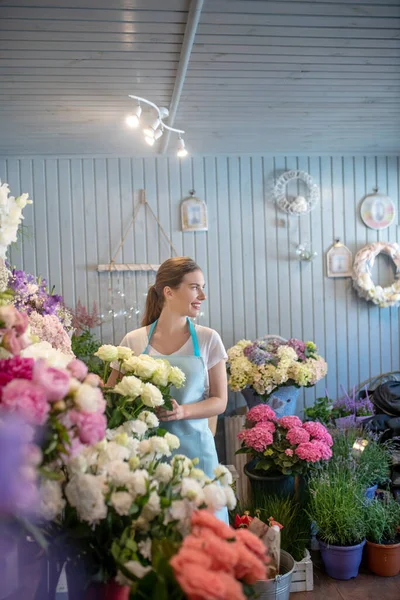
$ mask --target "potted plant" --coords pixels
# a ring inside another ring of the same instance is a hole
[[[357,576],[365,543],[366,526],[364,511],[365,507],[363,493],[359,483],[352,475],[351,470],[341,469],[340,465],[331,465],[324,472],[316,473],[310,478],[309,485],[310,495],[308,513],[311,520],[316,524],[321,555],[328,575],[336,579],[346,580]]]
[[[303,422],[296,416],[287,416],[278,418],[275,412],[268,406],[263,403],[254,407],[247,413],[245,427],[237,436],[242,442],[242,447],[236,452],[248,454],[252,459],[245,467],[245,473],[250,479],[253,490],[254,502],[258,505],[266,492],[282,496],[295,493],[295,482],[299,483],[299,476],[304,474],[313,466],[317,466],[326,461],[332,456],[331,447],[333,443],[332,439],[326,428],[320,422]]]
[[[368,568],[374,573],[381,576],[396,576],[400,571],[400,536],[399,532],[400,524],[400,504],[391,496],[383,501],[376,499],[369,503],[366,509],[367,519],[367,550]]]
[[[356,402],[355,406],[356,412],[356,416],[355,418],[356,424],[362,424],[369,419],[374,415],[374,404],[370,401],[367,389],[365,389],[366,396],[365,398],[361,398]]]
[[[254,341],[242,340],[228,350],[228,362],[229,386],[232,391],[241,391],[245,398],[249,408],[261,403],[268,403],[280,417],[296,414],[296,403],[300,387],[310,387],[325,376],[327,372],[327,365],[323,358],[317,354],[317,346],[312,342],[305,343],[296,339],[291,339],[287,341],[277,338],[271,339],[265,338]]]
[[[373,498],[378,487],[387,486],[390,482],[390,477],[392,457],[390,447],[387,443],[380,443],[378,439],[369,436],[365,439],[369,442],[357,460],[358,465],[357,472],[357,477],[364,488],[367,499]]]
[[[304,415],[307,421],[309,420],[314,421],[318,421],[327,426],[330,424],[332,418],[333,402],[327,395],[323,397],[317,398],[313,406],[309,407],[304,410]]]

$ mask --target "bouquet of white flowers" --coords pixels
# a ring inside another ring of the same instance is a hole
[[[172,408],[170,401],[171,395],[171,386],[178,388],[185,384],[185,374],[178,367],[172,367],[166,359],[156,359],[144,354],[137,356],[129,348],[122,346],[102,345],[95,354],[104,362],[104,382],[108,377],[111,363],[118,362],[119,369],[124,375],[114,388],[105,388],[105,394],[107,398],[107,415],[110,428],[115,428],[127,420],[136,418],[142,409],[153,409],[162,406],[168,409]]]
[[[13,242],[17,242],[17,236],[18,228],[23,218],[22,211],[27,204],[32,204],[32,200],[29,200],[29,195],[25,193],[16,198],[10,195],[10,190],[7,183],[2,184],[0,179],[0,258],[5,259],[8,246]]]

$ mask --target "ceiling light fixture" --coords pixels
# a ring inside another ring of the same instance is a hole
[[[169,110],[164,107],[159,107],[149,100],[133,95],[129,95],[130,98],[136,100],[138,103],[138,108],[134,115],[129,115],[126,120],[127,124],[131,127],[134,128],[138,127],[142,109],[141,108],[140,103],[146,104],[153,108],[157,113],[157,118],[150,127],[146,127],[143,131],[146,143],[151,146],[163,135],[164,129],[178,134],[179,138],[179,145],[177,155],[178,157],[182,158],[188,155],[183,138],[181,137],[185,132],[184,130],[180,130],[169,126],[164,122],[164,119],[168,118]],[[141,110],[137,115],[139,109]]]

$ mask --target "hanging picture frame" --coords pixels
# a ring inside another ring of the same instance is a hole
[[[366,226],[375,230],[383,230],[390,226],[394,221],[396,214],[395,206],[392,200],[386,195],[379,192],[375,187],[373,193],[366,195],[363,200],[360,209],[361,218]]]
[[[196,190],[192,190],[189,192],[190,196],[184,199],[181,204],[181,219],[182,231],[185,232],[208,231],[208,222],[207,207],[205,202],[194,196]]]
[[[352,277],[352,253],[348,248],[337,239],[331,248],[327,251],[327,276],[331,278],[339,278]]]

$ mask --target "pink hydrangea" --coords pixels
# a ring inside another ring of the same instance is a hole
[[[327,430],[325,426],[318,422],[314,422],[310,421],[303,424],[303,428],[310,434],[311,438],[322,441],[330,447],[334,444],[331,436]]]
[[[295,449],[295,453],[299,458],[308,462],[318,462],[322,457],[321,453],[321,449],[314,443],[310,442],[306,442],[301,444]]]
[[[273,436],[271,432],[267,428],[262,426],[262,424],[259,424],[254,427],[250,429],[243,430],[238,434],[238,438],[244,442],[246,446],[252,448],[258,452],[263,452],[267,447],[273,443]]]
[[[44,425],[50,407],[48,403],[45,390],[40,386],[26,379],[14,379],[6,385],[3,389],[1,406],[12,412],[19,414],[23,418],[30,424],[35,425]]]
[[[285,452],[286,455],[290,457],[292,457],[294,453],[292,449],[286,449]]]
[[[78,359],[73,359],[69,364],[68,362],[67,368],[71,375],[80,381],[84,380],[88,373],[88,368],[86,364],[82,361]]]
[[[268,421],[276,421],[277,419],[276,413],[266,404],[260,404],[255,406],[247,412],[246,419],[249,421],[256,423]]]
[[[105,416],[97,412],[90,412],[71,410],[69,413],[69,419],[71,423],[77,426],[80,441],[85,444],[92,445],[104,439],[105,435],[107,422]]]
[[[50,343],[52,347],[66,354],[71,355],[71,360],[73,357],[71,346],[71,340],[57,316],[53,314],[42,315],[33,310],[29,316],[29,321],[31,332],[34,335],[38,336],[41,341],[46,341]]]
[[[296,445],[308,442],[310,441],[310,434],[305,430],[301,427],[293,427],[286,433],[286,438],[291,445]]]
[[[322,441],[318,440],[311,440],[311,444],[312,444],[317,448],[320,453],[321,457],[321,459],[325,460],[329,460],[332,456],[332,452],[331,448],[327,444]]]
[[[34,365],[33,374],[33,381],[42,387],[46,394],[49,401],[54,402],[63,399],[68,393],[70,385],[70,376],[68,372],[62,369],[47,366],[44,360],[39,359]]]
[[[300,418],[296,416],[283,416],[285,417],[281,417],[278,421],[279,426],[286,429],[291,429],[294,427],[302,427],[302,422]]]

